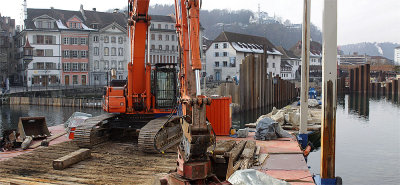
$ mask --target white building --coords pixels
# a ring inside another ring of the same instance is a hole
[[[400,65],[400,46],[399,46],[395,48],[394,51],[394,59],[395,65]]]
[[[310,59],[309,63],[310,67],[309,71],[310,73],[310,79],[320,81],[322,80],[322,45],[319,43],[315,41],[310,41]],[[294,55],[301,59],[301,57],[302,41],[298,41],[290,50]],[[302,70],[298,70],[299,72]],[[301,66],[301,61],[300,64]]]
[[[282,59],[281,66],[281,78],[287,80],[292,80],[296,79],[296,73],[299,69],[301,63],[301,59],[293,54],[291,51],[287,50],[281,46],[278,46],[277,48],[282,54],[282,56],[281,61]]]
[[[17,69],[21,80],[25,86],[52,86],[60,84],[61,74],[61,33],[58,29],[55,19],[49,16],[33,10],[29,8],[28,13],[28,19],[25,21],[26,25],[25,29],[16,36],[16,57],[18,61],[18,65]],[[24,47],[32,47],[32,52],[24,53]],[[39,13],[36,15],[33,13]]]
[[[151,64],[164,63],[172,63],[176,64],[178,59],[178,40],[176,32],[176,24],[174,16],[150,15],[151,17],[150,38],[150,58]]]
[[[212,80],[219,81],[228,79],[233,78],[239,79],[240,71],[240,65],[242,61],[247,55],[254,54],[259,56],[264,53],[264,47],[267,52],[267,72],[271,72],[274,75],[280,75],[280,70],[281,54],[266,38],[262,37],[241,34],[237,33],[227,32],[222,32],[212,43],[206,51],[206,69],[207,77]]]
[[[127,19],[126,15],[117,11],[113,13],[98,12],[94,8],[93,11],[89,11],[85,10],[84,12],[88,26],[96,31],[90,32],[89,38],[90,84],[93,85],[106,85],[109,79],[111,81],[111,70],[116,70],[116,79],[126,79],[128,74],[127,69],[127,65],[130,57],[129,50],[130,45],[127,34]]]

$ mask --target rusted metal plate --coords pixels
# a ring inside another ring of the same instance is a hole
[[[256,141],[256,145],[261,147],[260,152],[261,153],[274,153],[272,154],[279,153],[301,153],[298,142],[293,138],[280,138],[276,140],[262,141],[258,140]],[[242,140],[254,140],[254,137],[255,133],[253,132],[249,132],[249,134],[247,138],[232,138],[227,136],[217,137],[217,140],[237,140],[235,141]]]
[[[260,171],[269,175],[275,178],[287,181],[288,182],[292,185],[307,185],[314,184],[313,181],[312,176],[308,170],[289,170],[291,171],[285,170],[260,170]]]
[[[302,154],[270,154],[266,162],[263,164],[262,169],[267,170],[308,170],[308,168],[305,160]]]

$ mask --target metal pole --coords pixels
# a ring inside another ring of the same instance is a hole
[[[336,184],[335,173],[335,150],[336,122],[337,82],[337,10],[337,0],[324,0],[323,21],[322,33],[323,39],[323,66],[322,64],[323,73],[322,100],[323,98],[322,108],[321,145],[321,184]]]
[[[304,8],[302,32],[303,36],[302,37],[302,54],[301,77],[301,82],[300,105],[300,124],[299,139],[303,148],[307,147],[308,139],[307,131],[308,111],[308,101],[309,79],[309,66],[310,44],[310,16],[311,0],[304,0]]]

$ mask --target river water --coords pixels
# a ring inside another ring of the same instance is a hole
[[[393,100],[383,97],[373,97],[349,95],[338,97],[337,116],[336,163],[336,176],[342,177],[344,184],[355,185],[397,185],[400,181],[400,105],[398,100]],[[93,109],[89,108],[83,109],[68,107],[31,106],[25,105],[18,106],[14,105],[2,105],[0,108],[0,131],[3,129],[16,129],[19,117],[34,116],[45,116],[47,121],[48,126],[62,124],[70,117],[73,112],[79,111],[93,114],[93,116],[99,115],[104,112],[100,109]],[[237,127],[243,127],[245,123],[254,122],[261,115],[269,112],[271,108],[269,108],[233,115],[233,120]],[[311,172],[315,174],[320,174],[320,148],[310,153],[308,160],[308,164],[311,168]]]
[[[396,185],[400,184],[400,107],[399,98],[371,97],[355,95],[338,96],[336,131],[336,176],[340,176],[343,180],[343,184],[348,185]],[[235,126],[243,128],[245,123],[255,122],[260,115],[270,112],[271,107],[265,109],[246,112],[233,115],[233,121]],[[316,148],[308,157],[308,163],[313,174],[320,174],[320,148]]]
[[[17,129],[18,125],[19,117],[33,117],[42,116],[46,117],[46,121],[48,126],[63,124],[74,112],[82,112],[89,113],[95,116],[102,114],[104,112],[100,109],[87,108],[65,107],[54,107],[46,106],[24,105],[0,105],[0,116],[1,114],[0,123],[0,136],[2,136],[2,130],[8,130]]]

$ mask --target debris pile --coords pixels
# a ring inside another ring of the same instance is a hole
[[[263,163],[259,161],[260,157],[259,158],[260,152],[260,147],[256,145],[256,141],[252,140],[247,140],[249,141],[243,140],[239,141],[229,140],[224,140],[222,141],[217,141],[214,151],[212,145],[208,150],[211,158],[216,164],[218,169],[227,169],[225,170],[219,170],[214,173],[220,178],[218,179],[227,179],[236,171],[240,169],[248,169],[257,164]]]
[[[278,110],[274,106],[273,110],[269,113],[265,115],[260,116],[256,122],[247,124],[244,126],[251,128],[256,128],[260,121],[266,118],[269,118],[273,120],[279,124],[283,129],[288,130],[297,130],[299,129],[300,121],[300,107],[296,106],[290,106],[290,105]],[[309,130],[318,130],[320,129],[321,121],[321,109],[317,108],[309,108],[308,113],[308,122],[307,120]],[[319,108],[319,105],[315,106]],[[313,103],[310,104],[314,105]]]
[[[51,136],[51,134],[48,129],[46,122],[45,117],[19,117],[18,130],[5,130],[2,134],[3,136],[0,140],[0,152],[16,150],[25,150],[29,148],[33,148],[38,147],[40,143],[36,144],[38,146],[33,146],[35,144],[31,145],[34,140],[45,139]]]

